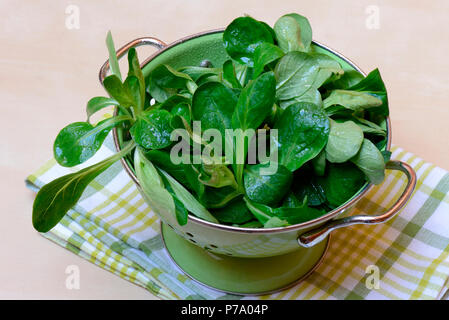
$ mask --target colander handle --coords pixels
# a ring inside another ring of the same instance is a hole
[[[356,215],[330,221],[319,227],[303,234],[298,237],[298,243],[304,247],[311,247],[323,240],[334,230],[345,227],[358,224],[377,224],[385,222],[395,216],[395,215],[406,203],[410,197],[416,185],[416,174],[412,167],[406,163],[401,161],[389,161],[386,165],[386,169],[398,170],[404,173],[408,179],[407,184],[402,194],[392,207],[388,211],[383,214],[375,216],[365,215]]]
[[[156,49],[161,49],[166,48],[167,44],[160,40],[156,38],[152,37],[142,37],[131,41],[119,49],[116,53],[118,59],[120,59],[129,49],[145,45],[149,45],[158,48]],[[108,59],[100,68],[99,75],[99,79],[102,84],[105,78],[110,67]]]

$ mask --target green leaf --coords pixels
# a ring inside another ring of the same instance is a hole
[[[385,85],[381,77],[379,70],[375,69],[367,75],[364,79],[359,82],[348,88],[348,90],[352,90],[366,93],[378,98],[383,102],[380,106],[371,108],[370,111],[371,112],[378,114],[382,116],[388,116],[389,114],[387,93]]]
[[[198,120],[201,121],[201,127],[203,131],[209,129],[218,129],[224,138],[225,136],[225,129],[231,128],[231,119],[237,102],[237,98],[233,91],[222,84],[218,82],[210,82],[200,86],[195,92],[192,99],[192,111],[194,120]]]
[[[308,161],[316,157],[325,146],[329,135],[329,120],[322,108],[313,104],[301,102],[290,105],[282,114],[279,120],[273,128],[278,130],[278,139],[272,138],[273,146],[277,146],[279,154],[279,162],[293,172],[299,168]]]
[[[234,64],[232,60],[228,60],[223,63],[223,79],[227,81],[231,86],[233,88],[242,88],[242,85],[237,78],[237,75]]]
[[[138,116],[136,121],[130,130],[131,135],[136,143],[146,149],[161,149],[169,146],[172,142],[170,137],[173,130],[171,123],[172,115],[166,110],[155,109],[144,113],[142,115]]]
[[[248,165],[244,172],[244,183],[246,195],[250,200],[267,205],[274,205],[280,202],[280,201],[288,191],[291,185],[293,177],[291,171],[282,165],[278,165],[277,169],[275,173],[265,173],[261,170],[267,170],[269,164],[259,164],[255,165]]]
[[[287,100],[285,100],[279,101],[279,106],[284,110],[289,106],[292,104],[299,102],[305,102],[314,104],[318,106],[322,106],[322,100],[320,92],[312,86],[300,96]]]
[[[179,71],[180,72],[189,76],[192,80],[196,82],[201,77],[208,75],[219,75],[221,71],[221,69],[217,68],[213,68],[194,66],[185,66],[187,67],[180,68]]]
[[[354,85],[359,82],[363,79],[365,78],[359,71],[353,70],[347,70],[338,79],[334,79],[330,82],[325,85],[326,89],[330,90],[337,89],[346,89]]]
[[[211,210],[211,213],[222,223],[241,224],[249,221],[253,219],[253,216],[242,199],[236,199],[223,208]]]
[[[374,184],[378,184],[382,183],[385,177],[385,164],[383,155],[371,141],[367,139],[364,139],[360,150],[355,157],[352,158],[351,161],[358,166],[360,170],[362,170],[370,182]]]
[[[312,39],[312,30],[307,18],[297,14],[289,14],[283,16],[277,20],[274,26],[274,30],[279,46],[284,52],[297,51],[301,51],[305,52],[309,50]]]
[[[167,180],[172,189],[178,198],[183,204],[187,210],[196,216],[204,220],[211,222],[218,223],[218,221],[199,201],[185,188],[177,181],[164,171],[160,170],[162,174]]]
[[[82,194],[89,183],[109,167],[115,162],[130,152],[136,144],[130,143],[118,153],[92,166],[83,169],[77,172],[66,175],[56,179],[45,185],[38,192],[33,204],[32,222],[35,229],[40,232],[46,232],[52,229],[77,202],[81,198]]]
[[[173,197],[175,205],[176,213],[176,217],[179,224],[179,225],[183,226],[183,225],[187,224],[188,220],[188,211],[180,200],[175,196],[171,193]]]
[[[185,168],[184,172],[187,180],[190,186],[190,189],[194,191],[197,196],[197,199],[202,199],[205,193],[206,187],[204,184],[199,181],[199,177],[200,173],[198,169],[199,165],[187,164],[185,164]]]
[[[308,207],[306,202],[302,206],[293,208],[283,207],[275,209],[275,213],[277,218],[288,221],[288,223],[292,225],[301,223],[316,219],[324,214],[325,212],[315,208]]]
[[[200,182],[208,186],[216,188],[221,188],[227,186],[231,186],[237,189],[237,186],[233,172],[224,164],[206,164],[202,163],[202,172],[198,178]]]
[[[144,97],[142,100],[140,86],[138,78],[132,75],[127,77],[124,83],[124,86],[132,99],[132,104],[135,108],[135,112],[137,113],[141,113],[143,111],[144,103],[145,102]]]
[[[195,192],[199,199],[204,194],[205,186],[204,184],[200,182],[198,178],[200,173],[195,167],[194,165],[181,163],[177,164],[173,163],[170,156],[170,152],[159,150],[150,150],[145,152],[145,156],[151,161],[160,169],[164,170],[187,188]]]
[[[392,153],[392,152],[388,150],[384,150],[382,151],[381,152],[381,153],[384,159],[384,161],[386,164],[389,160],[390,161]]]
[[[181,163],[180,164],[176,164],[171,161],[170,154],[169,152],[160,150],[149,150],[144,153],[145,157],[149,160],[156,166],[161,169],[162,169],[172,176],[186,187],[190,188],[190,184],[186,175],[188,170],[192,170],[190,165],[185,164]]]
[[[135,103],[133,96],[128,87],[124,85],[118,77],[114,75],[110,75],[104,79],[103,84],[106,90],[112,98],[119,102],[119,104],[125,107],[133,106]]]
[[[101,97],[94,97],[89,100],[87,104],[86,111],[88,119],[87,121],[89,121],[91,116],[95,113],[104,108],[111,106],[116,106],[120,104],[113,98]]]
[[[291,190],[285,197],[283,200],[282,205],[282,207],[296,207],[304,205],[302,200],[301,202]]]
[[[160,176],[164,184],[166,190],[169,192],[173,199],[175,206],[175,213],[178,224],[182,226],[187,224],[188,220],[188,211],[184,205],[179,199],[164,176]]]
[[[303,45],[306,51],[309,51],[312,41],[312,29],[310,24],[307,18],[303,16],[296,13],[292,13],[284,15],[284,17],[289,17],[295,19],[298,24],[299,24],[300,30],[300,38]]]
[[[382,136],[386,136],[386,130],[381,127],[375,123],[371,121],[362,118],[356,117],[351,117],[351,121],[352,120],[361,128],[364,133],[373,134]]]
[[[254,65],[254,51],[260,44],[266,42],[273,43],[273,39],[269,30],[261,23],[250,17],[239,17],[234,20],[228,25],[223,34],[223,41],[226,51],[231,58],[242,64],[245,64],[251,67]]]
[[[109,30],[107,36],[106,40],[106,44],[108,49],[109,55],[109,64],[110,66],[111,74],[114,75],[121,81],[122,79],[119,66],[115,48],[111,32]]]
[[[193,83],[193,81],[187,74],[177,71],[171,67],[167,65],[160,65],[153,70],[149,75],[148,80],[148,85],[147,89],[149,93],[155,100],[159,102],[163,102],[171,96],[175,94],[177,89],[181,89],[186,87],[189,81]]]
[[[273,127],[280,117],[283,111],[282,107],[281,109],[275,102],[272,107],[270,112],[266,119],[264,121],[269,127]]]
[[[145,157],[144,151],[138,148],[134,154],[134,167],[142,192],[143,197],[153,210],[159,215],[163,217],[174,217],[178,218],[175,202],[170,192],[166,189],[163,181],[157,170],[150,160]],[[182,223],[184,219],[180,219]]]
[[[235,190],[235,188],[231,186],[226,186],[221,188],[217,188],[211,187],[206,186],[204,192],[200,198],[201,202],[208,208],[223,208],[229,203],[236,198],[242,195],[242,192]]]
[[[346,162],[342,164],[329,164],[326,176],[322,178],[318,178],[323,187],[325,192],[326,198],[329,204],[334,207],[337,207],[349,200],[364,186],[366,182],[364,173],[351,162]]]
[[[289,225],[288,221],[284,220],[272,215],[274,214],[273,209],[267,206],[253,202],[246,198],[244,198],[244,202],[245,201],[248,208],[256,219],[262,224],[264,228],[269,228],[284,227]]]
[[[360,81],[348,88],[348,90],[354,90],[364,92],[382,92],[386,91],[386,88],[384,83],[381,77],[379,70],[376,68]]]
[[[275,68],[275,72],[277,83],[276,89],[277,91],[277,98],[281,100],[289,100],[294,98],[299,101],[307,101],[305,102],[320,100],[317,96],[320,93],[316,91],[328,80],[334,75],[338,76],[344,72],[339,63],[329,56],[322,54],[311,54],[296,51],[288,53],[280,59]]]
[[[275,74],[277,82],[276,87],[276,95],[279,100],[287,100],[304,95],[307,92],[314,82],[318,75],[319,68],[314,59],[313,56],[302,52],[289,52],[279,60],[275,68]]]
[[[128,77],[129,77],[133,76],[137,78],[138,82],[138,84],[139,92],[140,100],[136,96],[136,101],[139,100],[138,105],[142,108],[143,108],[144,103],[145,99],[145,81],[143,73],[140,67],[140,65],[136,50],[135,48],[131,48],[128,52],[128,64],[129,68],[128,73]]]
[[[267,24],[268,23],[261,21],[257,21],[260,23],[266,28],[271,35],[274,42],[276,35],[275,37],[275,33],[272,27]]]
[[[387,140],[388,139],[384,138],[379,141],[375,142],[375,146],[380,150],[384,149],[385,147],[386,149],[387,144]]]
[[[271,63],[279,59],[284,56],[284,52],[275,45],[271,43],[265,42],[257,47],[254,52],[254,68],[253,77],[256,78],[263,72],[264,68],[267,64]]]
[[[177,94],[170,97],[162,103],[160,103],[158,108],[160,109],[164,109],[165,110],[170,111],[176,106],[180,104],[189,104],[191,103],[190,99],[182,95],[178,94]]]
[[[90,123],[84,122],[77,122],[70,124],[61,130],[55,140],[53,147],[55,159],[61,166],[70,167],[83,163],[94,155],[100,148],[111,129],[124,121],[131,120],[130,116],[118,116],[104,120],[94,127]]]
[[[281,218],[276,217],[272,217],[262,226],[265,228],[271,228],[284,227],[289,225],[288,221],[280,219]]]
[[[315,219],[323,215],[325,213],[317,209],[308,207],[307,203],[303,203],[300,207],[285,207],[273,208],[250,200],[245,197],[245,201],[249,209],[258,220],[265,225],[271,218],[275,217],[281,220],[286,222],[291,225],[301,223]]]
[[[247,152],[247,144],[245,141],[245,134],[247,129],[254,129],[258,128],[270,113],[275,99],[275,80],[273,72],[268,72],[263,74],[249,83],[242,91],[239,97],[236,107],[232,116],[232,129],[241,129],[241,131],[237,131],[237,135],[234,141],[234,171],[238,185],[242,188],[244,162]],[[248,136],[248,142],[252,138]]]
[[[318,66],[319,70],[317,75],[312,86],[317,89],[326,83],[335,79],[337,79],[343,75],[344,71],[338,61],[331,57],[325,54],[317,53],[313,53],[312,56],[315,62]]]
[[[311,160],[311,163],[315,173],[318,176],[322,176],[325,174],[326,162],[326,153],[324,148],[316,157]]]
[[[242,87],[243,87],[247,86],[249,81],[253,78],[253,68],[248,67],[248,65],[242,65],[237,63],[233,63],[235,70],[237,79]]]
[[[199,79],[195,82],[198,87],[207,83],[212,82],[220,82],[225,83],[223,80],[222,74],[218,74],[220,75],[204,75],[198,78]],[[191,96],[190,91],[189,93],[191,98],[192,94]]]
[[[342,163],[347,161],[356,155],[362,144],[364,138],[362,129],[352,121],[348,121],[340,123],[330,119],[330,131],[328,141],[325,148],[327,160],[333,163]]]
[[[265,224],[271,219],[274,214],[272,211],[273,209],[267,206],[252,201],[245,197],[244,200],[248,208],[254,216],[260,223]],[[288,225],[288,221],[285,221],[285,224]]]
[[[362,92],[346,90],[341,90],[337,89],[332,91],[328,97],[323,101],[324,108],[326,109],[334,105],[340,105],[346,108],[354,111],[358,111],[382,105],[382,101],[372,95]]]
[[[301,203],[306,202],[310,206],[318,206],[325,202],[326,198],[323,186],[315,175],[311,174],[310,170],[301,170],[301,172],[295,174],[295,183],[293,189],[294,194]]]
[[[260,228],[264,226],[265,225],[261,224],[258,220],[253,220],[246,223],[237,225],[234,224],[234,226],[238,226],[242,228]]]
[[[268,72],[261,75],[257,78],[249,83],[242,91],[240,95],[232,117],[232,128],[245,130],[250,129],[255,129],[262,124],[263,120],[268,116],[274,103],[275,97],[275,78],[273,72]]]
[[[325,109],[326,114],[330,117],[336,118],[340,117],[344,119],[349,118],[351,118],[354,112],[353,110],[347,109],[340,105],[334,105]]]
[[[189,104],[185,103],[180,103],[172,108],[170,112],[173,116],[177,116],[182,117],[190,126],[192,119],[191,110]]]

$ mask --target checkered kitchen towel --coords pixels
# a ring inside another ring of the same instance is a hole
[[[393,147],[392,159],[404,160],[413,166],[418,176],[416,190],[406,207],[393,219],[387,223],[373,226],[355,226],[335,231],[328,251],[322,264],[303,282],[282,292],[267,296],[245,298],[250,299],[449,299],[449,173],[397,147]],[[74,253],[123,278],[144,287],[162,299],[239,299],[243,297],[225,294],[206,288],[191,280],[170,261],[161,241],[159,219],[142,198],[133,183],[118,162],[92,182],[79,202],[54,229],[43,235]],[[405,185],[405,177],[399,172],[389,171],[385,182],[380,186],[373,188],[366,197],[357,204],[354,213],[379,213],[392,205]],[[53,159],[27,178],[27,185],[35,191],[53,179],[99,161],[113,153],[112,140],[109,136],[106,142],[97,154],[85,164],[76,168],[62,168]],[[379,288],[368,289],[367,277],[371,275],[366,269],[371,265],[378,266],[380,273]]]

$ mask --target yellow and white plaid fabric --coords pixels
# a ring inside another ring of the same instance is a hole
[[[245,297],[245,299],[449,299],[449,173],[397,147],[393,147],[392,159],[404,160],[413,166],[418,176],[416,189],[408,204],[395,218],[384,224],[369,226],[355,226],[338,230],[333,233],[329,249],[321,265],[303,282],[285,291],[268,296],[254,297]],[[239,299],[243,297],[224,294],[204,287],[188,278],[169,259],[161,241],[159,219],[143,200],[132,181],[123,170],[120,163],[116,163],[92,182],[77,205],[64,218],[59,224],[44,236],[99,266],[151,291],[162,299]],[[389,171],[386,180],[382,185],[372,189],[366,197],[359,202],[353,213],[379,214],[394,203],[405,185],[405,177],[398,172]],[[110,136],[96,156],[78,168],[59,167],[53,159],[27,178],[27,185],[36,190],[55,178],[101,160],[114,152]]]

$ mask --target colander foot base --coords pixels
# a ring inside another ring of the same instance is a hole
[[[301,249],[284,255],[264,258],[242,258],[215,254],[194,245],[177,234],[166,225],[161,225],[163,242],[169,255],[175,264],[191,279],[198,282],[207,287],[226,293],[240,295],[259,295],[272,293],[284,290],[302,281],[313,272],[323,259],[329,244],[329,238],[313,247],[308,249]]]

